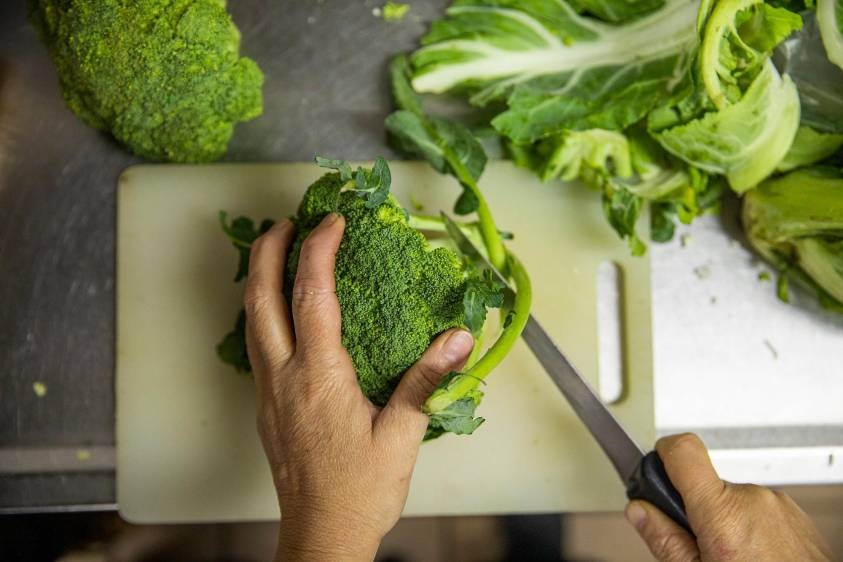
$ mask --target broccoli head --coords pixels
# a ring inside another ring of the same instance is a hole
[[[466,288],[466,277],[462,263],[453,251],[447,248],[432,248],[424,236],[408,224],[407,214],[391,194],[374,209],[353,189],[348,189],[349,180],[334,172],[323,177],[308,188],[294,220],[297,227],[297,234],[289,255],[286,272],[285,289],[289,298],[294,283],[302,242],[328,213],[337,212],[346,218],[346,228],[337,256],[335,272],[338,298],[342,314],[342,342],[351,356],[362,391],[375,405],[385,404],[403,373],[421,356],[436,335],[449,328],[462,325],[464,317],[463,300]]]
[[[308,188],[294,218],[298,231],[289,251],[284,284],[287,300],[291,300],[303,242],[325,216],[333,211],[346,217],[345,232],[337,252],[335,268],[336,290],[342,316],[341,339],[351,358],[363,393],[376,405],[385,405],[405,371],[417,361],[438,334],[452,327],[464,326],[483,342],[488,309],[505,305],[504,286],[480,260],[460,259],[451,247],[451,228],[459,228],[474,237],[482,236],[477,225],[452,223],[448,218],[410,216],[390,193],[391,174],[385,159],[378,158],[371,169],[358,168],[355,172],[347,162],[316,157],[317,165],[338,171],[322,177]],[[483,394],[476,386],[507,354],[518,337],[529,314],[531,290],[528,276],[514,255],[506,258],[519,292],[511,294],[513,300],[498,338],[481,356],[482,344],[477,344],[461,373],[450,373],[433,392],[423,408],[430,420],[425,440],[447,433],[470,434],[485,420],[473,416]],[[272,225],[268,219],[259,225],[244,216],[228,222],[226,213],[220,212],[222,228],[240,255],[235,282],[247,276],[252,242]],[[241,310],[234,327],[216,347],[219,358],[242,372],[251,372],[245,341],[246,314]],[[420,231],[445,235],[433,243]]]
[[[90,126],[107,131],[136,154],[150,160],[185,162],[203,162],[215,160],[224,154],[235,123],[252,119],[262,112],[262,73],[254,61],[239,56],[240,35],[221,0],[29,0],[30,18],[48,49],[57,68],[64,99],[76,115]]]

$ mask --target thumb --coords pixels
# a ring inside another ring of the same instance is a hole
[[[376,423],[381,427],[393,429],[412,437],[414,441],[421,439],[427,427],[428,416],[421,411],[422,406],[441,380],[450,372],[460,369],[470,354],[474,343],[472,335],[463,329],[452,329],[438,336],[421,358],[405,373],[387,404],[381,412]]]
[[[694,538],[666,515],[650,503],[638,500],[628,503],[625,514],[627,519],[636,529],[655,558],[661,562],[691,562],[700,560],[700,551]]]

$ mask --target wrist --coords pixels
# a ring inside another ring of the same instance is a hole
[[[343,515],[314,511],[303,512],[290,510],[284,510],[281,520],[276,561],[302,562],[330,560],[340,562],[370,561],[374,559],[382,537],[368,529],[360,525],[353,513]]]

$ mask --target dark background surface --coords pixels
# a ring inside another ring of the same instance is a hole
[[[114,324],[116,180],[122,170],[138,161],[104,134],[87,127],[64,106],[52,62],[27,21],[24,1],[0,2],[0,449],[7,459],[0,464],[0,508],[112,503],[114,499],[113,459],[107,453],[94,470],[82,462],[55,460],[55,448],[108,448],[114,446]],[[225,161],[307,161],[317,153],[354,160],[393,155],[386,146],[382,122],[390,108],[385,65],[392,54],[412,49],[431,20],[441,13],[445,0],[413,3],[411,13],[400,23],[387,23],[373,15],[374,1],[317,1],[239,0],[228,5],[242,33],[242,53],[257,60],[265,75],[265,114],[252,122],[238,125]],[[50,471],[37,470],[16,458],[16,450],[36,448],[51,464]],[[48,394],[40,398],[32,391],[34,381],[45,383]]]

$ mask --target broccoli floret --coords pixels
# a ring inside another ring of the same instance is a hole
[[[215,160],[224,155],[235,123],[252,119],[262,112],[262,73],[254,61],[239,56],[240,35],[221,0],[29,0],[29,14],[57,68],[64,98],[76,115],[90,126],[111,132],[116,139],[138,155],[151,160],[183,162],[203,162]]]
[[[346,229],[337,255],[336,268],[337,295],[342,313],[342,342],[352,359],[362,391],[375,405],[385,404],[401,376],[425,351],[435,336],[447,329],[462,325],[464,316],[463,301],[466,285],[463,265],[454,252],[446,248],[432,249],[424,236],[409,225],[405,211],[391,195],[376,208],[368,208],[365,201],[353,190],[343,190],[348,182],[336,173],[326,175],[308,188],[294,221],[297,226],[297,235],[290,252],[286,272],[285,289],[289,298],[294,283],[302,242],[328,213],[337,212],[346,218]]]

